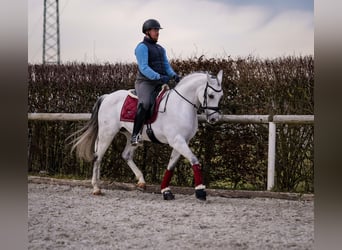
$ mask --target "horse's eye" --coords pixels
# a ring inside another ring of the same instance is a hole
[[[214,96],[213,94],[209,94],[208,96],[211,100],[212,98],[213,100]]]

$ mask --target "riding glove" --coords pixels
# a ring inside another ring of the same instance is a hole
[[[169,76],[165,75],[161,75],[160,77],[160,81],[164,83],[168,83],[169,79],[170,80]]]
[[[177,74],[173,76],[173,78],[177,84],[180,80],[180,78]]]

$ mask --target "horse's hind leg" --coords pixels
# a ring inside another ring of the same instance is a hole
[[[180,156],[180,154],[177,150],[173,149],[167,168],[165,171],[161,185],[161,193],[162,193],[165,200],[170,200],[174,199],[174,195],[171,192],[169,186],[170,182],[173,175],[175,166]]]
[[[100,169],[100,165],[102,160],[102,157],[95,157],[93,163],[93,168],[92,183],[91,181],[93,188],[93,194],[95,195],[99,195],[101,194],[101,190],[99,186]]]
[[[134,173],[138,181],[137,186],[140,189],[146,190],[146,183],[144,179],[144,177],[142,173],[136,165],[133,160],[134,154],[134,152],[137,147],[135,146],[131,146],[131,144],[130,140],[131,136],[130,133],[127,132],[123,132],[127,139],[127,142],[124,151],[122,152],[122,156],[125,161],[126,161],[128,165]]]
[[[99,132],[98,137],[95,143],[95,151],[93,165],[93,173],[92,178],[93,194],[96,195],[100,195],[101,191],[99,183],[100,177],[100,170],[101,162],[106,151],[110,145],[118,129],[110,128],[111,129],[111,133],[110,134],[106,133],[105,132],[100,126],[99,128]]]

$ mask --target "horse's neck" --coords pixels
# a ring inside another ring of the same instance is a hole
[[[197,104],[199,103],[198,96],[198,91],[199,91],[206,86],[203,85],[205,85],[204,80],[199,78],[198,80],[196,79],[191,79],[191,81],[182,83],[181,85],[177,85],[176,88],[177,91],[185,98],[195,104]]]

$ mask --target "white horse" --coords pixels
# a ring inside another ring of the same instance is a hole
[[[194,171],[195,187],[195,193],[197,198],[204,201],[206,197],[205,187],[202,182],[202,177],[201,168],[198,159],[193,153],[188,145],[189,142],[197,132],[198,124],[197,114],[198,110],[205,112],[206,116],[207,122],[214,123],[218,121],[220,117],[218,106],[220,100],[223,95],[222,85],[221,87],[223,71],[221,70],[215,77],[207,73],[193,73],[186,76],[172,89],[168,89],[160,103],[158,116],[155,122],[151,124],[155,136],[160,142],[169,144],[173,149],[170,159],[161,184],[161,192],[165,200],[175,199],[169,187],[169,185],[177,161],[181,154],[189,161]],[[129,92],[128,90],[119,90],[110,94],[106,94],[99,97],[93,108],[91,118],[85,126],[70,136],[79,136],[73,140],[72,152],[75,148],[78,157],[87,161],[93,161],[93,174],[92,178],[93,194],[101,194],[101,190],[99,184],[101,160],[112,141],[115,135],[119,132],[123,133],[127,138],[126,146],[122,154],[123,158],[134,173],[138,181],[138,188],[146,189],[146,184],[142,173],[133,161],[134,152],[137,147],[131,146],[130,139],[133,127],[133,122],[120,121],[120,115],[123,104]],[[146,141],[150,140],[146,132],[146,126],[143,127],[141,138]]]

